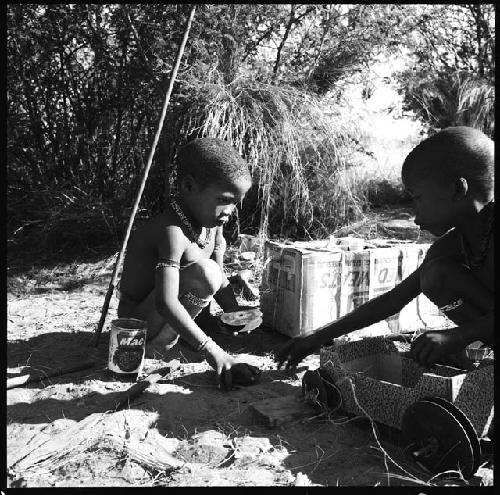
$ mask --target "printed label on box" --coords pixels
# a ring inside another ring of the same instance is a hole
[[[369,300],[390,290],[416,270],[423,260],[430,245],[403,244],[357,251],[347,251],[334,248],[327,250],[320,241],[309,243],[304,242],[288,245],[267,241],[264,249],[266,264],[263,272],[261,290],[261,308],[265,324],[289,336],[306,335],[348,313]],[[450,322],[422,293],[399,312],[380,324],[375,331],[379,332],[385,328],[394,333],[444,326]]]
[[[325,253],[311,253],[303,255],[302,264],[301,320],[300,333],[305,334],[336,320],[339,316],[342,258],[342,254],[338,252],[329,252]]]
[[[390,248],[377,249],[369,250],[370,256],[369,270],[370,268],[369,300],[395,287],[401,280],[399,276],[399,249]]]
[[[348,251],[343,252],[342,275],[342,282],[340,298],[340,316],[345,315],[361,305],[368,300],[369,296],[370,272],[370,258],[369,251],[354,252]]]
[[[304,335],[338,318],[339,314],[339,297],[341,266],[341,252],[337,250],[333,251],[319,248],[315,244],[312,249],[308,249],[305,242],[298,246],[280,245],[281,251],[273,241],[267,241],[265,252],[265,259],[273,259],[265,267],[262,278],[261,295],[261,307],[264,323],[289,336]]]

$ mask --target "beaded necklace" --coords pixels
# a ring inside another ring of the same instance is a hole
[[[206,247],[210,243],[212,234],[211,229],[205,228],[205,238],[202,239],[203,226],[199,235],[196,232],[191,223],[184,213],[177,200],[178,196],[177,179],[177,173],[176,158],[175,156],[171,167],[169,180],[170,188],[170,203],[173,209],[178,216],[188,232],[188,236],[191,241],[194,242],[202,249]]]
[[[170,199],[170,203],[173,209],[180,219],[184,225],[188,233],[188,236],[192,242],[195,242],[199,247],[203,249],[210,243],[212,234],[211,229],[205,228],[205,237],[206,238],[202,239],[203,226],[199,236],[195,231],[191,223],[182,210],[176,199],[175,195],[172,195]]]
[[[481,239],[479,252],[475,257],[471,252],[470,248],[462,233],[460,237],[461,243],[461,249],[467,266],[472,269],[481,267],[485,260],[488,253],[488,250],[493,233],[494,219],[494,201],[490,201],[484,208],[489,210],[485,212],[487,216],[486,223],[486,228]]]

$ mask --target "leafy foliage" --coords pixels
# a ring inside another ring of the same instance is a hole
[[[495,8],[493,4],[477,4],[421,6],[418,22],[414,22],[415,28],[411,33],[409,40],[414,46],[412,53],[413,63],[411,67],[399,75],[400,84],[405,96],[407,108],[416,111],[418,115],[436,129],[454,125],[468,125],[479,129],[493,137],[494,133],[494,80],[495,58],[494,16]]]
[[[250,231],[301,237],[323,234],[359,216],[373,198],[347,183],[342,171],[349,167],[353,151],[358,146],[356,125],[336,105],[330,115],[324,112],[325,102],[340,102],[344,91],[355,80],[366,80],[366,69],[379,54],[392,53],[412,58],[414,66],[399,76],[406,103],[434,128],[461,122],[494,133],[494,6],[489,4],[460,5],[332,4],[199,4],[169,107],[169,113],[141,205],[148,212],[159,211],[164,201],[167,172],[178,145],[194,135],[213,135],[230,139],[250,161],[257,186],[242,205],[242,227]],[[7,167],[8,231],[10,248],[88,246],[114,239],[117,244],[140,180],[158,121],[162,102],[190,6],[182,4],[11,4],[7,5]],[[21,241],[24,233],[37,232],[37,244]],[[366,97],[370,92],[370,81],[366,81]]]

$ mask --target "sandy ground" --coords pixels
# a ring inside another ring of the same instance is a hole
[[[258,384],[227,392],[215,388],[213,370],[183,342],[164,355],[156,348],[149,349],[143,374],[162,368],[166,362],[178,362],[179,367],[150,387],[122,411],[113,411],[122,392],[132,384],[116,379],[107,369],[109,323],[116,314],[117,298],[112,299],[106,325],[97,348],[89,346],[95,331],[110,278],[112,263],[105,260],[96,264],[62,268],[34,279],[19,275],[8,284],[8,324],[7,377],[11,378],[38,370],[46,371],[91,359],[96,363],[92,368],[7,390],[7,487],[77,486],[302,486],[315,485],[338,486],[399,486],[443,484],[480,486],[492,484],[492,469],[482,469],[470,481],[431,479],[431,475],[422,471],[403,455],[397,431],[371,424],[368,419],[349,417],[343,414],[321,415],[301,399],[301,378],[306,369],[319,367],[319,355],[313,355],[304,361],[296,374],[277,370],[272,355],[288,338],[262,327],[249,334],[235,335],[217,328],[210,319],[204,323],[205,330],[223,347],[240,360],[256,365],[263,371]],[[263,424],[252,411],[252,404],[285,396],[302,410],[301,414],[273,428]]]

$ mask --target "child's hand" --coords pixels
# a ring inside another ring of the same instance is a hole
[[[256,382],[257,378],[261,371],[254,366],[244,363],[238,363],[219,346],[211,340],[206,347],[207,360],[211,366],[216,370],[216,381],[218,386],[224,390],[231,390],[234,385],[249,385]]]
[[[207,360],[211,366],[216,370],[216,382],[218,387],[224,390],[230,390],[233,388],[233,384],[248,382],[252,379],[250,376],[253,372],[251,368],[255,368],[243,363],[238,363],[218,345],[214,341],[210,341],[206,347]]]
[[[280,369],[282,365],[286,363],[285,367],[287,370],[291,368],[296,368],[300,361],[312,353],[320,346],[316,341],[314,334],[304,337],[295,337],[288,342],[277,352],[275,356],[278,363],[278,369]]]
[[[426,367],[430,367],[442,358],[457,353],[465,348],[466,344],[459,332],[459,329],[451,329],[435,331],[429,331],[424,333],[414,340],[411,346],[410,355],[420,364]]]
[[[216,372],[216,382],[218,387],[229,391],[232,387],[232,382],[231,367],[235,364],[235,360],[230,356],[219,346],[214,341],[210,341],[205,348],[206,358],[208,362]]]

